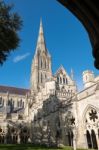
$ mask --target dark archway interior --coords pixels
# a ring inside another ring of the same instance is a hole
[[[73,146],[73,133],[74,132],[70,131],[68,133],[68,140],[69,146]]]
[[[98,70],[99,68],[99,5],[98,0],[82,0],[84,1],[80,0],[56,0],[59,2],[71,11],[80,21],[84,26],[86,29],[88,33],[92,46],[93,51],[92,52],[94,59],[94,65]]]
[[[87,129],[86,134],[86,135],[88,147],[89,148],[97,149],[97,146],[96,135],[93,129],[91,131],[91,135]]]
[[[91,130],[91,134],[93,146],[94,149],[97,149],[97,145],[96,136],[94,130]]]
[[[88,148],[92,148],[91,137],[89,131],[87,130],[86,134],[87,140]]]

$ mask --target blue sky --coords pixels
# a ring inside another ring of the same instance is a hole
[[[6,85],[27,88],[29,88],[30,84],[30,80],[31,64],[32,60],[35,50],[38,34],[39,28],[40,18],[42,17],[45,38],[47,47],[52,57],[52,69],[54,74],[58,68],[62,65],[63,65],[69,75],[70,73],[71,67],[74,71],[75,79],[80,89],[81,89],[82,85],[82,72],[85,70],[93,70],[97,76],[99,71],[95,69],[93,63],[92,50],[90,42],[86,31],[82,25],[77,19],[77,18],[55,0],[5,0],[6,3],[10,3],[10,2],[14,4],[14,11],[18,12],[20,15],[23,21],[23,26],[21,31],[20,31],[19,35],[21,39],[20,47],[15,51],[11,53],[8,59],[4,64],[3,66],[0,66],[0,85]]]

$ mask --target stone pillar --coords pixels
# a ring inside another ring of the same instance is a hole
[[[73,140],[73,149],[76,150],[77,146],[76,145],[76,135],[74,135]]]
[[[18,136],[17,143],[20,144],[20,135],[18,133]]]
[[[76,150],[77,149],[76,140],[76,129],[74,129],[73,132],[73,149]]]
[[[96,133],[96,138],[98,150],[99,150],[99,140],[98,133]]]
[[[85,140],[84,144],[85,142],[85,146],[84,149],[86,147],[88,149],[87,137],[86,136],[86,130],[84,133],[84,140],[85,138],[84,142]]]

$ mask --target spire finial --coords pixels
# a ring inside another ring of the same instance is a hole
[[[40,26],[42,26],[42,16],[40,19]]]
[[[46,47],[44,36],[43,30],[42,19],[41,17],[40,20],[40,25],[38,38],[36,50],[36,54],[39,48],[40,51],[46,51],[47,50]]]

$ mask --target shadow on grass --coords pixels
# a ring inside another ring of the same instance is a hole
[[[20,144],[22,145],[14,144],[6,144],[4,145],[0,145],[0,150],[63,150],[61,149],[63,148],[50,148],[43,146],[35,146],[31,144]],[[63,149],[64,150],[72,150],[72,148],[65,148],[67,149]]]

